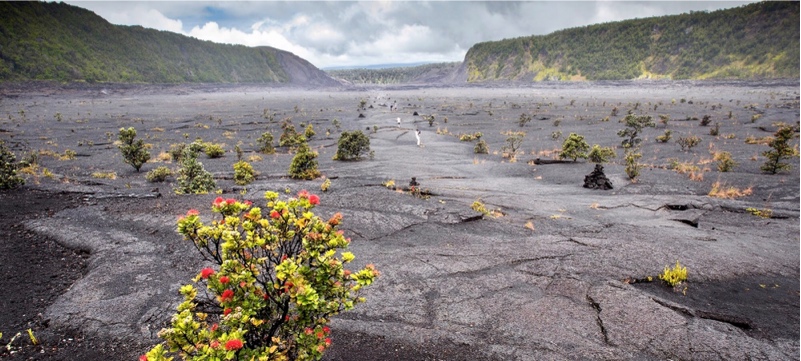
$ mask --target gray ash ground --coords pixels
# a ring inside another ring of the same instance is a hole
[[[257,154],[255,140],[267,129],[278,139],[281,120],[313,125],[317,134],[309,143],[318,153],[321,172],[333,181],[331,191],[321,194],[320,215],[342,212],[358,261],[375,263],[384,275],[367,293],[368,302],[333,320],[334,343],[327,360],[654,359],[796,359],[799,351],[799,160],[794,157],[791,172],[768,176],[759,170],[767,146],[744,141],[774,134],[776,122],[798,123],[799,113],[798,82],[788,82],[633,82],[446,88],[412,86],[311,90],[250,86],[169,86],[4,84],[0,89],[0,136],[18,155],[38,151],[40,164],[54,174],[29,176],[23,189],[0,192],[0,294],[2,345],[20,331],[11,352],[3,346],[0,357],[16,360],[132,360],[159,340],[154,335],[168,320],[178,300],[177,286],[188,281],[203,264],[173,230],[175,218],[190,208],[203,209],[216,195],[173,195],[174,179],[157,185],[146,181],[143,174],[161,164],[176,169],[178,165],[156,158],[173,144],[198,138],[224,144],[227,154],[219,159],[201,159],[226,196],[260,201],[264,190],[318,190],[322,181],[297,181],[285,177],[292,155],[281,147],[275,155]],[[589,143],[617,147],[618,158],[603,168],[615,188],[607,191],[582,189],[583,178],[594,169],[591,163],[532,164],[534,159],[551,159],[571,131],[584,135]],[[641,152],[646,166],[636,184],[625,179],[618,123],[628,112],[652,116],[659,126],[644,130]],[[139,174],[123,162],[114,143],[118,128],[134,126],[155,157]],[[333,162],[339,131],[362,130],[370,136],[375,159],[355,162]],[[625,280],[653,276],[678,259],[690,269],[690,280],[675,291],[658,282],[629,284]],[[256,182],[244,188],[232,183],[233,146],[239,144],[260,174]],[[425,201],[381,186],[390,179],[403,186],[413,177],[433,196]],[[509,130],[527,132],[515,162],[503,157],[501,150]],[[752,193],[729,201],[706,196],[716,181]],[[472,142],[459,142],[458,135],[482,131],[491,154],[475,155]],[[738,164],[732,172],[718,172],[712,157],[718,151],[729,151]],[[482,219],[469,208],[477,198],[504,216]],[[698,167],[694,179],[666,168],[672,159]],[[689,135],[700,136],[701,145],[683,152],[674,140]],[[717,137],[698,122],[707,114],[721,127]],[[774,218],[763,219],[747,213],[746,208],[771,209]],[[669,128],[674,138],[664,145],[653,140]],[[42,342],[33,347],[24,332],[30,327]],[[67,149],[77,152],[74,160],[58,159]],[[423,147],[415,146],[414,130],[421,129]],[[533,119],[522,128],[517,122],[523,112]],[[117,174],[115,179],[97,178],[96,172]],[[434,125],[413,113],[434,116]],[[367,100],[367,110],[356,110],[361,99]],[[662,114],[670,116],[667,126],[658,123]]]

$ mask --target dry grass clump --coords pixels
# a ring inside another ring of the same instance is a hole
[[[771,136],[767,136],[759,138],[753,136],[749,136],[745,138],[745,143],[750,144],[755,144],[768,145],[771,141],[775,138]]]
[[[116,172],[111,171],[113,172],[94,172],[90,175],[94,178],[103,179],[108,179],[113,180],[117,178],[117,176]]]
[[[716,198],[727,199],[732,199],[751,195],[753,192],[753,187],[749,187],[744,189],[740,189],[736,187],[728,185],[720,181],[716,181],[712,186],[712,188],[709,193],[708,196]]]

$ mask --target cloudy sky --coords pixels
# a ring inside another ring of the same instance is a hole
[[[319,68],[397,63],[440,62],[461,61],[469,48],[475,43],[531,35],[543,35],[562,29],[619,20],[685,13],[691,11],[709,11],[740,6],[749,2],[715,1],[427,1],[248,1],[123,1],[68,1],[70,4],[90,10],[114,24],[135,25],[174,32],[213,42],[260,46],[265,45],[289,51],[309,61]]]

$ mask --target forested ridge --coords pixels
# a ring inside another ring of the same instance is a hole
[[[292,81],[281,61],[292,61],[291,66],[311,67],[313,71],[319,71],[307,62],[289,53],[269,47],[252,47],[211,43],[174,33],[144,28],[140,26],[125,26],[113,25],[90,11],[63,3],[25,2],[4,2],[0,3],[0,81],[54,80],[61,81],[167,83],[200,82],[223,82],[281,83]]]
[[[462,69],[469,82],[508,80],[521,81],[566,80],[615,80],[645,78],[662,79],[734,79],[799,78],[799,1],[788,2],[761,2],[730,9],[623,21],[568,29],[541,36],[531,36],[476,44],[466,54]]]

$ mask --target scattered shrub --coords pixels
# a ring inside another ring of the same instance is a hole
[[[338,148],[336,153],[333,158],[335,160],[356,160],[361,159],[362,156],[370,153],[370,141],[369,137],[359,130],[355,131],[349,132],[342,132],[338,141]]]
[[[223,156],[225,152],[223,147],[222,144],[212,143],[205,143],[204,146],[204,151],[206,155],[210,158],[219,158]]]
[[[472,134],[461,134],[459,138],[460,141],[471,141],[479,139],[484,135],[480,132],[476,132]]]
[[[701,120],[700,122],[700,126],[708,126],[711,122],[711,116],[709,115],[704,115]]]
[[[167,152],[170,156],[173,162],[178,162],[182,161],[183,154],[185,149],[188,145],[185,143],[178,143],[176,144],[171,144],[170,147],[169,151]]]
[[[488,210],[483,202],[482,203],[480,199],[477,199],[472,203],[471,208],[473,210],[480,213],[484,214],[485,216],[489,216],[490,214],[489,210]]]
[[[474,147],[474,153],[477,154],[487,154],[489,153],[489,149],[487,144],[485,140],[482,139],[478,141]]]
[[[611,159],[616,157],[616,151],[611,147],[601,147],[597,144],[595,144],[588,153],[587,157],[590,162],[600,164],[609,162]]]
[[[237,185],[246,185],[251,183],[255,180],[256,172],[250,163],[241,160],[233,164],[234,174],[234,180]]]
[[[626,138],[620,143],[624,146],[634,146],[640,143],[641,139],[637,137],[641,131],[646,127],[655,127],[655,124],[652,120],[651,116],[636,116],[632,114],[628,114],[623,120],[625,124],[626,128],[617,132],[618,136]]]
[[[680,146],[683,152],[689,150],[699,144],[701,140],[699,137],[693,135],[689,135],[685,137],[678,137],[680,138],[676,141]]]
[[[791,164],[784,161],[793,157],[797,157],[799,154],[798,150],[788,144],[789,140],[796,137],[792,126],[782,123],[772,139],[768,144],[773,149],[761,153],[768,159],[760,168],[763,172],[774,174],[791,169]]]
[[[560,131],[555,131],[551,133],[551,136],[552,140],[556,141],[562,137],[563,133]]]
[[[11,189],[16,188],[24,184],[25,182],[23,178],[17,174],[17,167],[16,158],[13,152],[7,148],[4,142],[0,139],[0,189]]]
[[[191,145],[186,148],[182,156],[181,167],[178,173],[177,181],[177,185],[174,190],[176,194],[197,194],[208,193],[216,188],[216,184],[211,173],[205,170],[201,162],[197,160],[198,153],[194,151]]]
[[[195,360],[318,360],[331,343],[329,323],[331,316],[353,309],[355,305],[366,301],[360,294],[361,289],[373,283],[380,274],[371,263],[359,270],[351,271],[344,268],[356,257],[346,250],[350,242],[337,227],[343,218],[339,212],[326,222],[311,212],[319,202],[318,196],[301,191],[295,199],[279,200],[276,192],[265,192],[266,208],[253,207],[250,203],[217,197],[211,208],[220,217],[209,225],[202,223],[197,210],[189,210],[177,223],[178,232],[195,246],[204,258],[217,266],[202,269],[191,283],[180,288],[183,299],[169,326],[158,334],[164,341],[151,349],[143,358],[150,360],[169,360],[174,357]]]
[[[664,134],[656,137],[657,142],[664,143],[668,142],[672,137],[672,131],[668,129],[669,130],[665,130]]]
[[[625,157],[624,155],[625,165],[625,171],[630,180],[635,180],[639,176],[642,165],[638,162],[642,155],[637,148],[627,147],[625,151]]]
[[[168,177],[172,175],[172,171],[168,167],[164,166],[159,166],[149,171],[146,175],[146,179],[150,182],[164,182]]]
[[[526,133],[521,131],[508,131],[502,134],[507,136],[506,143],[502,148],[504,152],[508,154],[509,158],[514,158],[518,149],[521,146]]]
[[[710,130],[709,134],[712,136],[719,136],[720,124],[719,122],[716,122],[714,127],[710,128]]]
[[[331,180],[328,178],[327,177],[321,185],[321,191],[326,192],[330,189],[331,184]]]
[[[273,135],[269,132],[263,132],[257,141],[259,152],[266,154],[271,154],[275,153],[275,149],[272,143],[274,139],[273,140]]]
[[[719,171],[724,172],[728,172],[734,169],[737,164],[732,158],[731,153],[723,151],[721,152],[716,152],[712,158],[717,162],[717,167]]]
[[[575,162],[578,158],[587,159],[587,152],[590,148],[583,136],[579,135],[575,133],[571,133],[565,140],[562,145],[562,149],[559,154],[559,159],[571,159]]]
[[[525,113],[522,113],[520,117],[518,123],[520,127],[524,127],[527,123],[531,122],[532,118],[532,116]]]
[[[114,172],[95,172],[91,173],[92,178],[102,179],[106,179],[113,180],[117,178],[117,174]]]
[[[304,134],[304,135],[306,138],[307,139],[312,139],[315,135],[316,134],[313,128],[313,126],[312,124],[308,124],[305,129]]]
[[[674,287],[680,283],[687,280],[687,271],[686,267],[681,266],[678,260],[677,260],[676,265],[672,269],[668,266],[666,266],[662,273],[659,274],[659,279],[663,281],[669,285],[669,286]]]
[[[296,153],[291,162],[288,174],[293,178],[311,180],[320,176],[316,159],[318,155],[317,152],[312,151],[307,142],[301,143]]]
[[[120,128],[118,138],[121,143],[119,147],[123,157],[124,162],[134,167],[137,172],[139,172],[143,164],[147,162],[150,158],[150,154],[146,148],[143,140],[140,139],[136,140],[136,130],[132,127],[126,128]]]
[[[301,144],[306,142],[306,138],[302,135],[297,132],[294,125],[289,121],[285,121],[282,125],[283,131],[279,139],[279,146],[286,147],[295,147]]]

